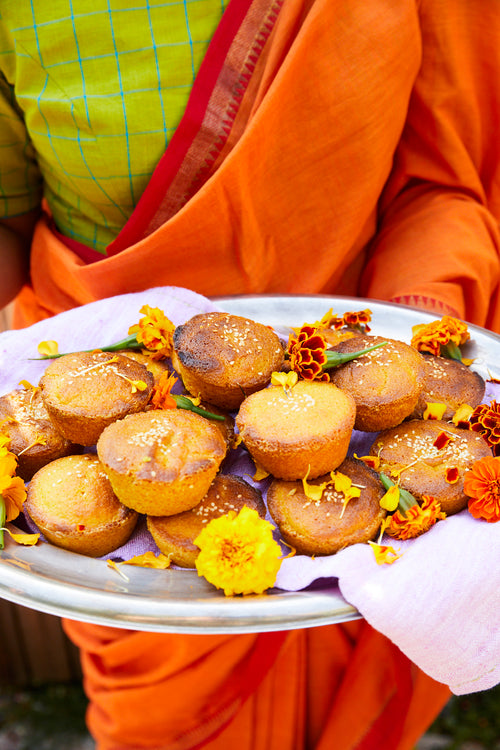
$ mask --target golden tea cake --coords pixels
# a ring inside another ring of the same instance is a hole
[[[193,568],[200,549],[193,543],[208,522],[232,511],[239,512],[245,505],[257,511],[261,518],[265,518],[266,510],[261,493],[241,478],[233,475],[218,474],[215,478],[203,499],[192,509],[176,515],[160,517],[148,516],[147,525],[152,536],[161,551],[170,557],[173,563],[181,567]]]
[[[272,386],[248,396],[241,405],[236,418],[236,424],[243,442],[256,463],[272,475],[284,479],[299,479],[307,476],[311,478],[319,476],[338,467],[346,457],[355,419],[355,403],[351,396],[330,383],[314,381],[299,381],[289,391],[280,386]]]
[[[14,390],[0,398],[0,422],[2,426],[2,433],[10,438],[8,449],[17,456],[18,461],[16,474],[27,481],[44,465],[57,458],[79,452],[79,448],[62,435],[50,418],[42,399],[40,389],[35,387]]]
[[[399,481],[400,486],[410,492],[417,500],[421,500],[424,495],[433,497],[440,502],[442,510],[448,515],[455,514],[466,507],[468,499],[463,490],[464,475],[478,459],[492,455],[492,451],[481,436],[471,431],[458,428],[447,422],[436,420],[411,420],[396,427],[380,433],[375,440],[370,451],[372,455],[377,455],[380,460],[379,470],[385,473],[395,482]]]
[[[54,360],[47,367],[40,381],[43,401],[52,420],[67,439],[85,446],[94,445],[103,429],[111,423],[129,414],[141,411],[146,408],[154,382],[153,376],[144,365],[124,356],[100,351],[69,354]]]
[[[350,352],[363,349],[384,342],[388,343],[372,351],[334,369],[330,370],[332,382],[342,389],[351,394],[356,404],[356,419],[355,428],[362,431],[375,432],[395,426],[411,415],[422,392],[425,374],[425,361],[423,356],[414,348],[403,342],[382,337],[363,334],[342,342],[333,348],[337,352]]]
[[[99,557],[108,554],[126,542],[134,529],[138,516],[136,512],[124,506],[116,496],[98,458],[93,453],[59,458],[40,469],[33,477],[27,489],[27,497],[23,508],[49,542],[70,551],[93,557]]]
[[[330,555],[350,545],[371,540],[376,537],[386,513],[380,506],[380,500],[385,492],[377,473],[365,465],[362,461],[352,458],[346,458],[337,471],[351,480],[352,487],[360,489],[359,497],[351,497],[341,490],[335,489],[331,475],[325,475],[310,482],[311,486],[326,485],[319,499],[312,499],[306,495],[301,481],[288,481],[273,479],[267,493],[267,503],[270,514],[278,527],[285,542],[295,549],[298,554],[311,555]]]
[[[226,442],[220,429],[210,420],[192,412],[180,409],[152,410],[130,415],[109,425],[102,433],[97,444],[97,451],[117,495],[124,504],[142,513],[161,516],[173,514],[188,510],[198,504],[208,490],[226,453]]]
[[[422,418],[426,410],[428,403],[446,404],[446,409],[441,418],[445,420],[451,419],[460,406],[466,404],[473,408],[480,404],[483,398],[485,390],[485,382],[481,375],[457,360],[435,356],[425,353],[423,355],[426,363],[423,389],[415,409],[412,415],[413,418]]]
[[[284,350],[279,338],[269,327],[246,318],[223,312],[214,312],[196,315],[184,324],[177,327],[174,333],[174,350],[172,356],[172,364],[181,377],[186,388],[191,394],[226,410],[236,410],[246,396],[266,386],[270,381],[272,372],[280,370],[284,360]]]

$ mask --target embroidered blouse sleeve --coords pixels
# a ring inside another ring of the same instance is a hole
[[[423,0],[420,6],[423,62],[411,98],[406,125],[395,158],[393,170],[381,201],[380,228],[372,247],[361,290],[363,295],[384,299],[391,299],[424,306],[448,307],[472,322],[500,329],[499,273],[500,155],[498,128],[500,117],[500,59],[498,52],[500,17],[496,0],[485,0],[480,13],[466,0]]]
[[[6,218],[22,214],[34,208],[40,203],[42,192],[42,180],[36,159],[36,155],[27,134],[22,113],[15,100],[13,88],[0,70],[0,218]]]

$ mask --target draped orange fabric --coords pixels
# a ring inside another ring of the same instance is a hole
[[[485,0],[479,9],[467,0],[368,0],[337,3],[326,0],[285,0],[252,78],[252,105],[243,108],[235,135],[210,178],[168,219],[144,238],[108,258],[87,265],[52,232],[47,218],[40,222],[33,242],[32,283],[18,299],[17,326],[99,298],[165,284],[187,287],[206,295],[278,292],[345,294],[449,306],[468,320],[500,331],[498,232],[500,209],[499,175],[500,63],[498,52],[500,17],[496,0]],[[67,632],[82,649],[86,687],[90,697],[89,724],[101,750],[206,748],[210,750],[298,750],[305,748],[348,750],[409,750],[449,696],[448,689],[421,673],[393,644],[363,621],[281,634],[192,636],[129,632],[67,621]]]
[[[32,285],[20,295],[25,313],[15,321],[19,325],[102,297],[168,284],[190,288],[206,295],[277,292],[356,294],[384,299],[417,294],[440,300],[475,322],[497,329],[500,325],[498,299],[498,216],[500,212],[497,129],[500,107],[498,59],[499,17],[494,0],[484,2],[479,15],[467,0],[406,0],[388,5],[381,0],[335,3],[325,0],[286,0],[256,68],[251,108],[241,135],[214,173],[183,207],[149,236],[109,258],[87,265],[54,236],[43,219],[36,232],[32,256]]]
[[[101,750],[186,750],[201,747],[211,750],[258,750],[346,749],[374,750],[411,750],[420,735],[449,698],[449,689],[423,674],[391,643],[363,621],[278,634],[193,636],[130,632],[66,621],[66,632],[82,649],[85,687],[91,701],[87,720]]]

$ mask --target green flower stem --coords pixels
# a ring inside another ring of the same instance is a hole
[[[399,498],[398,509],[404,517],[408,509],[417,504],[417,502],[411,493],[399,486]],[[384,487],[384,489],[388,490],[396,484],[384,473],[380,472],[379,476]]]
[[[457,345],[450,341],[447,345],[441,346],[441,356],[459,361],[459,363],[462,359],[462,355],[460,349]]]
[[[192,411],[206,418],[215,420],[220,421],[224,421],[225,417],[222,415],[218,415],[210,412],[202,408],[195,405],[189,398],[182,395],[175,395],[171,394],[176,402],[178,408]]]
[[[4,550],[4,532],[3,530],[5,526],[6,522],[6,507],[4,499],[0,493],[0,550]]]
[[[335,367],[344,364],[387,344],[388,342],[384,341],[364,349],[354,352],[347,352],[343,353],[329,350],[325,351],[327,362],[323,366],[323,370]]]
[[[105,352],[114,352],[129,349],[134,349],[138,350],[144,348],[137,340],[136,334],[130,334],[124,339],[118,342],[102,347],[96,347],[86,350],[78,350],[78,352],[82,351],[87,353],[99,350]],[[39,360],[54,359],[64,356],[70,352],[66,353],[60,353],[49,355],[45,355],[35,359]]]

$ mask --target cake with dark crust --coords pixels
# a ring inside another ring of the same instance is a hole
[[[278,336],[269,327],[249,319],[223,312],[215,312],[197,315],[175,329],[173,340],[174,348],[172,356],[172,364],[181,377],[186,388],[191,394],[228,411],[237,409],[246,396],[265,387],[270,381],[272,372],[280,370],[284,360],[284,349]]]

